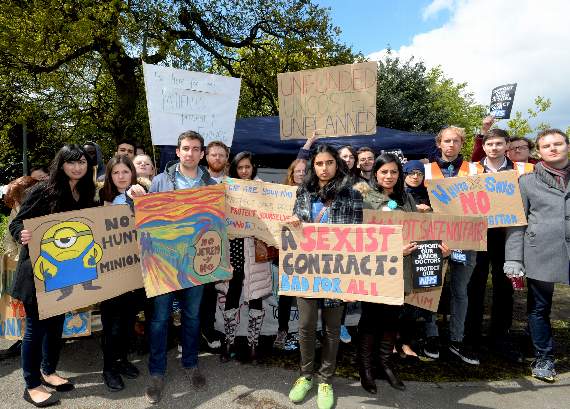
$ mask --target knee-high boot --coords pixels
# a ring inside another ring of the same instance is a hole
[[[392,366],[390,361],[393,351],[396,339],[397,332],[393,331],[387,331],[383,333],[382,338],[380,345],[380,358],[381,368],[386,378],[392,387],[399,390],[405,390],[405,386],[399,378],[395,372]]]
[[[372,370],[372,365],[374,341],[374,335],[370,334],[360,334],[359,337],[359,371],[361,383],[362,387],[368,392],[372,394],[377,394],[377,388]]]
[[[227,362],[231,359],[232,349],[235,339],[237,328],[237,317],[239,312],[239,308],[234,308],[227,310],[223,311],[224,323],[225,341],[221,351],[220,358],[221,362]]]
[[[247,335],[249,350],[249,355],[248,360],[253,362],[257,362],[258,358],[257,348],[262,325],[265,314],[264,310],[249,309],[248,335]]]

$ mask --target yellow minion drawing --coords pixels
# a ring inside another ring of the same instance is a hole
[[[39,256],[34,263],[33,270],[36,277],[44,282],[46,292],[63,289],[77,284],[89,282],[97,278],[96,264],[102,259],[102,247],[95,241],[90,227],[83,223],[75,221],[64,221],[49,228],[42,237]]]

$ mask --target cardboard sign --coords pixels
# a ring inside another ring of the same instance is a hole
[[[281,223],[292,215],[296,196],[297,187],[279,184],[227,178],[224,183],[226,187],[226,221],[229,238],[253,236],[271,246],[277,247],[280,240],[281,228]]]
[[[417,248],[411,253],[413,268],[412,275],[413,289],[419,289],[442,286],[442,277],[443,257],[441,248],[439,248],[442,242],[438,240],[431,240],[429,241],[417,242]]]
[[[184,131],[192,130],[200,133],[204,138],[206,144],[214,140],[222,141],[229,147],[232,143],[237,109],[240,91],[241,79],[211,74],[196,72],[148,64],[143,63],[143,69],[147,103],[152,141],[156,145],[176,145],[177,137]]]
[[[78,311],[70,312],[66,313],[63,328],[62,338],[72,338],[91,335],[91,330],[92,314],[90,310],[84,311]]]
[[[509,119],[514,100],[517,84],[513,83],[514,84],[507,84],[494,88],[492,91],[490,107],[490,114],[494,116],[497,119]]]
[[[152,297],[185,288],[231,278],[229,259],[229,244],[225,222],[225,187],[221,184],[212,186],[150,194],[135,198],[135,223],[140,235],[139,241],[144,285],[147,297]]]
[[[386,212],[368,209],[364,209],[364,219],[362,223],[388,225],[401,225],[404,243],[408,243],[412,241],[440,240],[453,249],[459,249],[483,251],[487,250],[487,221],[485,217],[457,216],[434,213],[404,212]]]
[[[488,173],[471,176],[426,180],[426,184],[430,198],[430,202],[434,212],[465,216],[486,216],[488,228],[493,228],[515,226],[523,226],[527,223],[518,182],[518,175],[514,170],[495,173]]]
[[[281,140],[298,139],[306,139],[311,136],[313,131],[318,131],[321,136],[372,135],[376,133],[376,110],[377,62],[366,62],[309,70],[278,74],[278,87],[280,130],[280,136]]]
[[[411,305],[434,312],[437,312],[442,292],[443,287],[433,287],[435,288],[423,289],[414,289],[411,294],[405,295],[405,303]],[[447,262],[444,262],[444,267],[442,270],[442,276],[441,280],[443,284],[445,278],[445,274]]]
[[[141,267],[133,215],[128,205],[115,205],[54,214],[24,221],[24,228],[32,232],[32,240],[29,245],[30,257],[34,274],[39,316],[41,319],[79,309],[142,287]]]
[[[348,301],[363,301],[396,305],[401,305],[404,300],[404,293],[401,226],[396,226],[337,224],[304,224],[298,227],[283,226],[281,237],[279,256],[279,295],[290,295],[308,298],[327,298]]]
[[[11,340],[21,340],[25,332],[25,320],[26,316],[23,303],[13,298],[6,294],[0,296],[0,338]],[[63,338],[72,338],[91,335],[91,310],[86,311],[76,311],[66,313],[62,335]]]

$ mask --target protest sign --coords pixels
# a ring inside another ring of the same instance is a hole
[[[413,289],[411,293],[405,296],[405,303],[411,305],[434,312],[437,312],[439,304],[441,297],[443,287],[432,287],[434,288],[418,289]],[[443,283],[445,280],[446,262],[444,262],[444,266],[442,269],[442,275],[441,282]]]
[[[401,305],[404,300],[404,293],[401,226],[396,226],[337,224],[304,224],[297,227],[283,226],[281,236],[279,256],[279,295],[296,296],[308,298],[328,298],[349,301],[363,301],[396,305]]]
[[[507,84],[494,88],[492,91],[490,107],[490,114],[494,116],[497,119],[509,119],[514,100],[517,84],[515,83],[513,84]]]
[[[147,298],[186,288],[231,278],[229,259],[229,245],[225,223],[225,188],[222,184],[211,186],[149,194],[135,198],[135,224],[140,234],[139,238],[143,280]]]
[[[281,230],[281,223],[293,214],[293,209],[296,197],[297,187],[279,184],[227,178],[225,182],[226,190],[226,221],[229,238],[253,236],[271,246],[277,247],[280,240]]]
[[[94,304],[142,287],[140,260],[137,242],[137,233],[133,224],[133,215],[128,205],[115,205],[54,214],[24,221],[24,228],[32,232],[32,240],[29,245],[30,257],[34,274],[39,316],[42,319]]]
[[[386,225],[401,225],[404,244],[413,241],[440,240],[452,249],[459,249],[483,251],[487,250],[487,221],[485,217],[460,216],[432,213],[381,211],[368,209],[364,209],[363,223]]]
[[[376,111],[377,65],[376,61],[278,74],[278,87],[280,130],[280,136],[281,140],[298,139],[305,139],[311,136],[313,131],[318,131],[320,136],[374,135],[376,131]]]
[[[241,80],[236,78],[159,66],[143,63],[143,69],[147,104],[152,141],[154,145],[176,145],[178,135],[185,131],[192,130],[200,133],[205,138],[205,145],[214,140],[222,141],[229,147],[232,143],[233,135],[239,97]]]
[[[87,336],[91,335],[91,322],[92,314],[90,309],[85,311],[75,311],[66,313],[63,327],[63,331],[62,338],[71,338],[83,336]]]
[[[471,176],[426,180],[431,206],[435,212],[465,216],[486,216],[488,228],[493,228],[515,226],[523,226],[527,224],[518,182],[518,174],[514,171],[505,171],[491,174],[487,173]]]
[[[442,276],[443,256],[440,246],[442,242],[438,240],[425,241],[417,242],[417,247],[411,254],[413,270],[412,271],[412,280],[414,289],[419,289],[442,286]]]
[[[6,294],[0,296],[0,338],[11,340],[15,340],[22,339],[25,332],[25,318],[26,316],[23,303],[13,298]],[[66,313],[64,323],[62,335],[63,338],[71,338],[83,336],[87,336],[91,334],[91,310],[85,311],[75,311]]]

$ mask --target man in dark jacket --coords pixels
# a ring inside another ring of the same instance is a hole
[[[528,225],[508,229],[505,252],[504,272],[509,278],[526,274],[528,290],[527,306],[528,322],[536,358],[531,367],[533,377],[550,382],[554,381],[556,373],[554,365],[554,351],[550,315],[555,282],[568,283],[569,277],[570,242],[570,192],[569,188],[570,168],[568,157],[569,149],[568,136],[558,129],[549,129],[539,133],[536,140],[536,145],[542,161],[537,164],[533,173],[522,175],[519,179],[520,189]]]
[[[488,247],[491,251],[478,252],[475,267],[468,286],[468,308],[465,326],[466,337],[474,349],[478,349],[481,341],[485,294],[489,272],[489,264],[491,264],[492,284],[492,301],[490,339],[491,346],[504,357],[520,364],[523,358],[519,351],[507,342],[507,337],[512,323],[513,303],[513,289],[510,280],[503,274],[504,252],[506,233],[507,228],[492,228],[487,230]],[[483,166],[485,173],[493,173],[503,171],[513,170],[514,164],[506,155],[509,139],[508,132],[494,127],[483,136],[483,148],[486,155],[479,163]]]
[[[204,386],[206,382],[205,378],[198,368],[198,354],[200,331],[200,321],[199,317],[200,307],[203,291],[203,286],[194,286],[157,296],[152,299],[153,305],[153,314],[149,327],[149,341],[150,345],[149,366],[150,379],[145,391],[145,396],[150,403],[156,403],[160,401],[163,388],[167,361],[167,337],[168,325],[174,299],[178,298],[182,312],[182,329],[181,333],[182,353],[182,364],[188,374],[193,386],[198,388]],[[149,193],[193,188],[216,184],[206,169],[197,165],[204,155],[204,141],[201,135],[193,131],[188,131],[179,135],[176,153],[180,161],[168,165],[163,173],[156,176],[152,181]]]

